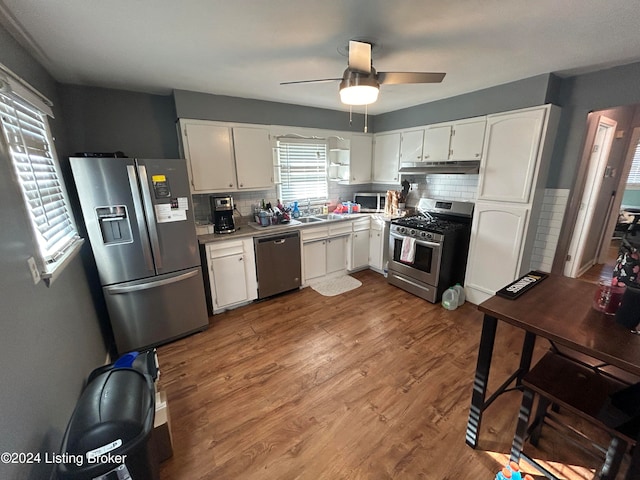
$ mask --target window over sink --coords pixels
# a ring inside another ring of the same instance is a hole
[[[276,156],[276,162],[279,178],[277,189],[278,198],[283,202],[307,200],[311,202],[325,201],[328,197],[327,160],[327,143],[325,139],[280,138],[277,143]]]

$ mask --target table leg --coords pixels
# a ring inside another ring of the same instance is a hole
[[[516,431],[512,444],[511,451],[510,460],[517,462],[519,462],[527,432],[530,417],[534,399],[534,392],[525,388],[523,392],[523,397],[519,413]]]
[[[632,456],[630,464],[626,475],[625,476],[625,480],[640,480],[640,434],[632,451]]]
[[[516,382],[516,386],[520,386],[522,377],[530,370],[533,353],[534,348],[536,340],[536,335],[532,333],[527,331],[524,338],[523,343],[520,360],[519,371]]]
[[[490,368],[494,344],[497,325],[497,319],[485,314],[484,316],[475,376],[469,416],[466,434],[466,443],[474,449],[477,445],[482,413],[485,408],[485,399]]]

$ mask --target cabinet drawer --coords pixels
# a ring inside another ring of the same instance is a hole
[[[351,233],[352,229],[352,222],[346,221],[341,222],[329,225],[329,235],[332,236]]]
[[[207,244],[207,249],[209,258],[219,258],[229,256],[231,255],[244,254],[243,243],[240,239],[240,241],[223,242]]]
[[[327,226],[322,226],[324,227],[303,228],[301,231],[302,240],[305,241],[321,239],[327,237],[329,232]]]
[[[361,218],[353,221],[352,225],[353,227],[353,231],[357,231],[368,230],[370,227],[370,219],[371,218],[367,217],[365,218]]]

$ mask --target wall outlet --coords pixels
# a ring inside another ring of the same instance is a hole
[[[41,279],[39,271],[34,258],[33,257],[29,257],[28,261],[28,265],[31,273],[34,284],[38,284]]]

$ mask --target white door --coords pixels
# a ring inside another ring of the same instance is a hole
[[[414,130],[406,131],[401,133],[400,162],[418,162],[422,161],[424,136],[424,129]]]
[[[369,247],[369,266],[374,269],[380,272],[383,268],[383,248],[384,244],[382,236],[383,230],[374,230],[370,230]]]
[[[317,241],[303,243],[304,269],[304,274],[305,284],[309,280],[324,276],[326,273],[326,240],[319,240]]]
[[[182,129],[184,154],[190,165],[190,177],[193,192],[209,192],[234,190],[236,186],[236,177],[231,138],[231,131],[229,127],[209,124],[205,122],[184,122]]]
[[[213,280],[215,292],[215,305],[220,308],[248,300],[247,284],[245,275],[244,254],[237,254],[211,259],[212,267]]]
[[[450,151],[450,144],[452,127],[450,123],[446,125],[436,125],[427,127],[424,132],[423,155],[423,161],[431,162],[436,161],[445,161],[449,159]]]
[[[529,209],[524,206],[511,206],[494,203],[477,202],[475,205],[465,283],[466,291],[471,302],[478,303],[490,297],[497,291],[517,278],[520,274],[524,235],[528,220]]]
[[[480,160],[482,155],[486,122],[486,118],[482,118],[454,123],[451,139],[451,151],[450,160],[455,161],[461,161]]]
[[[367,267],[369,260],[369,229],[365,230],[353,231],[352,238],[351,270]]]
[[[532,186],[535,176],[541,139],[547,108],[530,109],[513,113],[499,114],[488,116],[483,154],[480,170],[477,200],[491,200],[505,202],[528,203]]]
[[[373,135],[353,134],[351,138],[350,151],[350,171],[349,184],[371,183],[373,143]]]
[[[569,249],[570,260],[565,264],[565,275],[576,278],[580,276],[596,263],[599,248],[602,238],[601,234],[604,228],[604,216],[606,212],[601,212],[597,219],[596,213],[598,206],[598,199],[604,179],[605,172],[617,122],[601,115],[599,120],[596,133],[591,152],[585,184],[577,219]],[[596,235],[589,235],[592,230]],[[592,226],[597,226],[593,231]]]
[[[344,236],[329,238],[326,244],[326,273],[328,274],[342,271],[347,269],[347,250],[348,236],[344,234]]]
[[[233,127],[233,138],[238,185],[238,188],[243,189],[271,188],[274,184],[273,179],[273,155],[270,141],[269,130],[259,128]]]
[[[373,170],[373,181],[380,183],[396,183],[399,178],[398,170],[399,166],[400,144],[400,133],[394,133],[392,134],[384,134],[376,135],[375,140]]]

